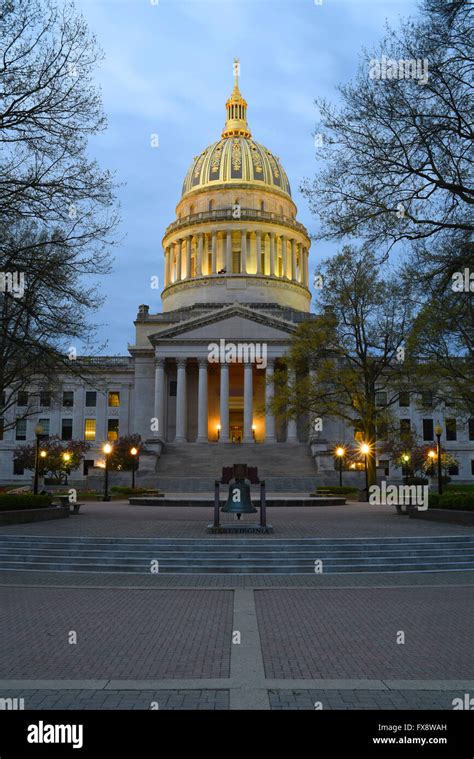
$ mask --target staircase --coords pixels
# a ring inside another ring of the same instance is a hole
[[[474,536],[370,538],[344,539],[272,539],[250,538],[168,539],[142,538],[93,538],[1,535],[0,540],[0,570],[52,571],[150,574],[152,561],[159,561],[159,573],[168,575],[239,574],[315,575],[315,562],[322,561],[322,574],[333,574],[377,572],[414,572],[474,570]]]
[[[265,479],[268,492],[304,493],[308,495],[315,488],[316,480],[316,471],[307,444],[278,444],[267,446],[259,444],[196,444],[178,445],[168,442],[158,462],[156,480],[153,484],[165,493],[194,492],[212,492],[215,480],[220,479],[223,466],[230,466],[235,463],[243,463],[258,467],[259,479]],[[146,485],[152,484],[148,474]],[[141,485],[142,481],[138,478],[137,485]]]

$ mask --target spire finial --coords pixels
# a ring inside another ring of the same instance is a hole
[[[240,62],[239,58],[234,58],[233,64],[234,82],[234,88],[230,97],[226,103],[227,118],[222,137],[225,138],[233,136],[240,136],[250,138],[251,134],[248,125],[246,116],[247,104],[239,90]]]
[[[240,74],[240,62],[239,58],[234,58],[233,66],[234,78],[235,82],[234,85],[234,89],[238,91],[238,81]]]

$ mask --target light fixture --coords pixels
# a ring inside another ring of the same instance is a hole
[[[110,454],[112,450],[112,446],[110,444],[106,443],[103,447],[103,451],[106,455]]]

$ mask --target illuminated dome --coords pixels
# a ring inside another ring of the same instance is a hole
[[[182,196],[194,191],[213,188],[221,185],[246,184],[282,192],[291,197],[290,185],[286,174],[278,159],[265,146],[252,140],[246,116],[247,104],[239,90],[236,76],[234,89],[226,104],[227,118],[221,139],[207,147],[201,154],[195,157],[191,166],[186,175],[183,185]]]
[[[176,218],[166,227],[162,241],[164,256],[164,288],[162,294],[163,311],[171,311],[193,307],[198,303],[215,304],[274,304],[305,312],[309,311],[311,296],[308,286],[308,263],[310,240],[306,228],[296,218],[297,208],[292,198],[288,178],[278,159],[265,147],[253,139],[247,121],[247,104],[240,92],[238,84],[239,62],[234,60],[235,85],[226,103],[226,121],[220,138],[195,157],[185,178],[181,197],[176,206]]]
[[[223,184],[229,185],[246,183],[257,185],[263,189],[280,190],[291,197],[290,185],[286,174],[278,159],[264,146],[248,137],[232,136],[218,141],[210,145],[198,156],[194,160],[186,175],[183,185],[183,195],[198,189],[209,188]]]

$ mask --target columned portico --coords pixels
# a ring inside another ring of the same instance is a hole
[[[208,442],[208,358],[198,358],[199,371],[198,384],[198,433],[196,442],[201,443]]]
[[[165,409],[165,362],[164,358],[155,358],[155,391],[154,412],[154,416],[157,421],[157,425],[158,429],[154,432],[160,437],[164,439],[165,435],[164,407]],[[152,427],[152,432],[154,429],[154,424]]]
[[[297,430],[297,423],[296,419],[292,418],[288,420],[287,429],[287,443],[298,443]],[[295,382],[295,374],[293,370],[288,370],[288,382],[290,386],[294,386]]]
[[[252,363],[246,363],[244,366],[244,436],[243,441],[247,443],[253,442],[253,433],[252,429],[253,413],[253,367]]]
[[[274,394],[274,383],[273,379],[274,375],[274,367],[275,359],[268,359],[267,362],[265,391],[265,406],[266,408],[265,423],[266,432],[265,437],[265,443],[276,443],[275,428],[275,419],[273,414],[270,409],[270,404]]]
[[[186,379],[186,359],[180,359],[177,360],[177,380],[176,403],[176,433],[175,442],[186,443],[186,429],[187,407],[186,398],[187,394]]]
[[[220,430],[219,443],[229,443],[229,365],[226,363],[220,363]]]

